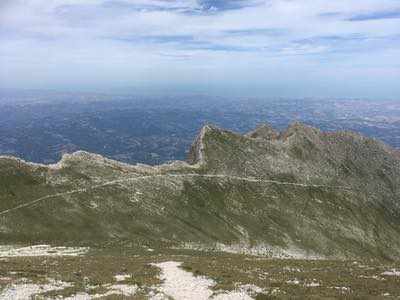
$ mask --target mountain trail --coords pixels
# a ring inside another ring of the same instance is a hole
[[[251,182],[268,183],[280,185],[284,185],[308,188],[324,188],[335,189],[352,190],[351,188],[344,186],[316,185],[313,184],[297,183],[281,181],[264,179],[260,179],[253,177],[246,177],[234,176],[222,174],[196,174],[193,173],[189,174],[158,174],[141,176],[114,180],[106,182],[101,184],[95,185],[85,188],[75,189],[70,191],[48,195],[39,198],[26,203],[21,204],[12,208],[7,209],[0,212],[0,216],[4,215],[10,212],[23,208],[28,207],[45,200],[49,199],[78,193],[82,193],[110,185],[132,181],[142,180],[161,177],[189,177],[212,178],[221,178],[226,179],[239,180]]]

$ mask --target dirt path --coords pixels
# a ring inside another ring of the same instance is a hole
[[[169,177],[173,178],[180,177],[188,177],[211,178],[217,178],[237,180],[243,181],[263,183],[267,183],[279,185],[283,185],[300,187],[309,188],[309,187],[316,188],[343,189],[341,190],[352,190],[351,188],[343,186],[317,185],[280,181],[274,180],[260,179],[253,177],[247,177],[233,176],[221,174],[198,174],[193,173],[189,174],[161,174],[149,175],[127,178],[114,180],[103,183],[86,188],[82,188],[60,193],[53,194],[44,196],[26,203],[21,204],[12,208],[7,209],[0,212],[0,216],[4,215],[10,212],[23,208],[28,207],[45,200],[49,199],[78,193],[82,193],[110,185],[132,181],[136,181],[155,178],[160,177]]]

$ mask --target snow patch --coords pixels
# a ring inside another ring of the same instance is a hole
[[[300,283],[301,282],[297,279],[292,279],[294,280],[290,280],[286,281],[286,283],[295,285],[299,285]]]
[[[10,245],[0,245],[0,257],[21,257],[44,256],[76,256],[83,255],[90,249],[86,247],[53,247],[49,245],[38,245],[23,247],[18,247]]]
[[[380,280],[386,280],[383,278],[381,278],[376,275],[368,276],[364,275],[360,275],[359,278],[369,279]]]
[[[45,284],[37,284],[29,283],[22,281],[22,282],[9,285],[0,293],[0,300],[7,300],[11,299],[16,300],[24,300],[34,298],[35,295],[51,291],[62,290],[72,286],[72,284],[61,281],[49,280],[49,282]]]
[[[332,287],[337,290],[338,290],[343,293],[349,292],[352,290],[348,287],[339,287],[335,286],[337,287]]]
[[[190,299],[205,300],[210,298],[214,292],[209,288],[215,285],[213,280],[201,276],[195,277],[193,274],[183,270],[180,267],[182,263],[178,262],[170,261],[152,265],[161,268],[161,278],[164,282],[161,286],[159,291],[166,296],[172,297],[177,300],[182,299]]]
[[[136,292],[138,288],[136,285],[116,284],[114,285],[108,286],[109,290],[104,294],[97,296],[99,297],[103,297],[111,295],[121,295],[125,297],[129,297],[135,295]]]
[[[171,261],[155,264],[151,264],[161,269],[161,276],[160,278],[163,282],[161,286],[155,288],[158,292],[151,296],[151,299],[155,300],[160,299],[167,299],[170,297],[176,300],[185,300],[189,299],[204,300],[210,299],[221,300],[243,300],[252,299],[249,294],[259,293],[261,289],[253,285],[245,285],[238,287],[235,291],[223,292],[214,295],[212,288],[216,285],[215,281],[204,276],[195,276],[191,273],[183,270],[180,267],[183,263]]]
[[[320,285],[320,283],[318,282],[313,282],[315,281],[308,283],[304,284],[305,287],[319,287]]]
[[[90,201],[89,204],[90,207],[94,209],[98,208],[99,205],[94,201]]]
[[[118,274],[114,276],[115,280],[118,282],[124,281],[125,280],[131,277],[130,275],[126,274]]]
[[[78,293],[72,296],[63,298],[63,300],[89,300],[93,299],[94,295],[90,295],[87,293],[79,292],[81,293]]]
[[[391,270],[383,272],[382,275],[389,276],[400,276],[400,271],[395,269],[391,269]]]
[[[130,297],[134,296],[137,291],[138,287],[135,285],[116,284],[114,285],[104,285],[103,287],[109,288],[107,292],[103,294],[91,294],[84,292],[80,292],[74,295],[73,295],[62,299],[65,300],[89,300],[101,298],[106,297],[113,295],[116,296],[114,295],[125,297]]]
[[[198,243],[194,243],[190,242],[182,243],[179,249],[195,250],[199,251],[220,252],[224,252],[229,253],[250,255],[255,256],[262,256],[280,259],[298,259],[317,260],[321,260],[325,259],[325,257],[294,247],[290,247],[286,249],[281,248],[272,246],[265,244],[260,244],[253,246],[244,241],[240,243],[228,245],[220,243],[217,243],[213,245],[206,245]]]
[[[211,298],[211,299],[220,300],[252,300],[253,298],[248,295],[245,291],[232,291],[227,293],[221,294],[219,294]]]

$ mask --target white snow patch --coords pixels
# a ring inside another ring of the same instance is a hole
[[[216,296],[212,297],[212,299],[221,300],[228,300],[232,299],[239,300],[247,300],[254,299],[250,296],[255,296],[259,293],[264,292],[262,291],[264,290],[259,287],[252,284],[245,284],[247,285],[242,285],[238,287],[236,291],[233,291],[216,295]]]
[[[262,291],[264,290],[259,287],[253,284],[248,284],[244,285],[241,285],[240,288],[242,291],[246,291],[249,294],[259,293],[264,292]]]
[[[72,296],[63,298],[63,300],[89,300],[94,299],[93,296],[95,295],[90,295],[87,293],[80,292]]]
[[[381,278],[376,275],[368,276],[364,275],[360,275],[359,278],[369,279],[382,280],[386,280],[383,278]]]
[[[348,287],[333,287],[333,288],[342,292],[342,293],[349,292],[352,290]]]
[[[382,275],[389,276],[400,276],[400,271],[395,269],[391,269],[391,270],[383,272]]]
[[[38,245],[23,247],[18,247],[11,245],[0,245],[0,257],[19,257],[42,256],[77,256],[85,254],[89,249],[85,247],[53,247],[49,245]]]
[[[286,266],[282,269],[285,271],[292,272],[301,272],[303,271],[299,268],[293,268]]]
[[[108,287],[109,289],[105,294],[101,295],[98,296],[101,297],[102,297],[110,295],[116,295],[114,294],[121,295],[127,297],[135,295],[136,292],[138,288],[136,285],[116,284]]]
[[[219,294],[211,298],[211,299],[220,300],[252,300],[253,298],[248,295],[245,291],[232,291],[227,293],[221,294]]]
[[[319,287],[320,285],[320,283],[318,282],[312,282],[304,284],[305,287]]]
[[[99,205],[94,201],[90,201],[89,204],[90,207],[94,209],[98,208]]]
[[[72,296],[65,298],[62,299],[65,300],[89,300],[101,298],[113,295],[116,295],[124,297],[129,297],[134,296],[138,288],[136,285],[115,284],[117,285],[107,285],[103,286],[109,289],[106,293],[102,294],[90,294],[83,292],[78,293]]]
[[[113,277],[115,278],[117,282],[120,282],[125,280],[131,277],[129,274],[118,274]]]
[[[289,280],[285,282],[289,284],[299,285],[300,283],[301,282],[297,279],[292,279],[294,280]]]
[[[152,264],[161,269],[161,279],[163,282],[161,286],[157,288],[157,293],[151,296],[151,299],[167,299],[170,297],[176,300],[187,300],[191,299],[202,300],[212,299],[219,300],[248,300],[252,299],[249,294],[257,293],[261,291],[261,289],[253,285],[246,285],[240,286],[236,291],[223,292],[213,295],[215,293],[210,289],[215,286],[216,282],[209,278],[202,276],[195,276],[191,273],[183,270],[180,267],[183,263],[174,261],[162,262],[164,263]]]
[[[164,281],[160,288],[160,292],[167,296],[171,297],[177,300],[182,299],[190,299],[205,300],[210,298],[214,292],[209,288],[215,285],[213,280],[203,277],[195,277],[192,273],[184,271],[180,267],[182,263],[178,262],[170,261],[157,264],[153,265],[161,269],[161,279]]]
[[[13,279],[10,277],[0,277],[0,281],[10,281]]]
[[[201,251],[220,252],[224,252],[229,253],[250,255],[255,256],[262,256],[275,258],[282,259],[299,259],[318,260],[322,260],[326,258],[314,253],[305,251],[299,248],[292,246],[285,249],[278,247],[270,246],[270,245],[261,243],[257,245],[252,246],[245,241],[239,243],[235,244],[228,245],[220,243],[217,243],[213,245],[207,245],[196,243],[188,242],[190,243],[182,243],[179,249],[185,249]]]
[[[16,300],[24,300],[33,298],[34,295],[51,291],[60,290],[73,286],[71,284],[61,281],[49,280],[49,282],[45,284],[36,284],[24,282],[17,283],[9,285],[1,292],[0,296],[0,300],[7,300],[11,299]]]
[[[281,293],[281,292],[280,288],[276,287],[277,288],[273,288],[270,293],[272,294],[270,295],[276,295]]]

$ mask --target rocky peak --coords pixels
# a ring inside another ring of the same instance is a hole
[[[295,122],[290,125],[289,126],[280,136],[284,139],[290,138],[288,137],[295,135],[307,137],[311,138],[315,138],[319,136],[322,132],[320,130],[314,127],[305,124],[300,122]]]
[[[190,164],[193,164],[200,163],[204,162],[204,138],[206,134],[207,130],[208,131],[214,130],[214,126],[210,124],[205,124],[201,129],[191,146],[187,160]]]
[[[269,124],[265,123],[257,126],[255,130],[251,131],[245,135],[246,137],[253,138],[258,138],[262,139],[271,140],[277,139],[279,135]]]
[[[195,139],[192,145],[188,155],[187,162],[191,164],[201,163],[205,163],[206,159],[206,153],[205,149],[208,142],[212,142],[224,135],[234,135],[241,136],[239,135],[227,130],[222,129],[215,125],[211,124],[207,124],[202,127],[199,133]]]

